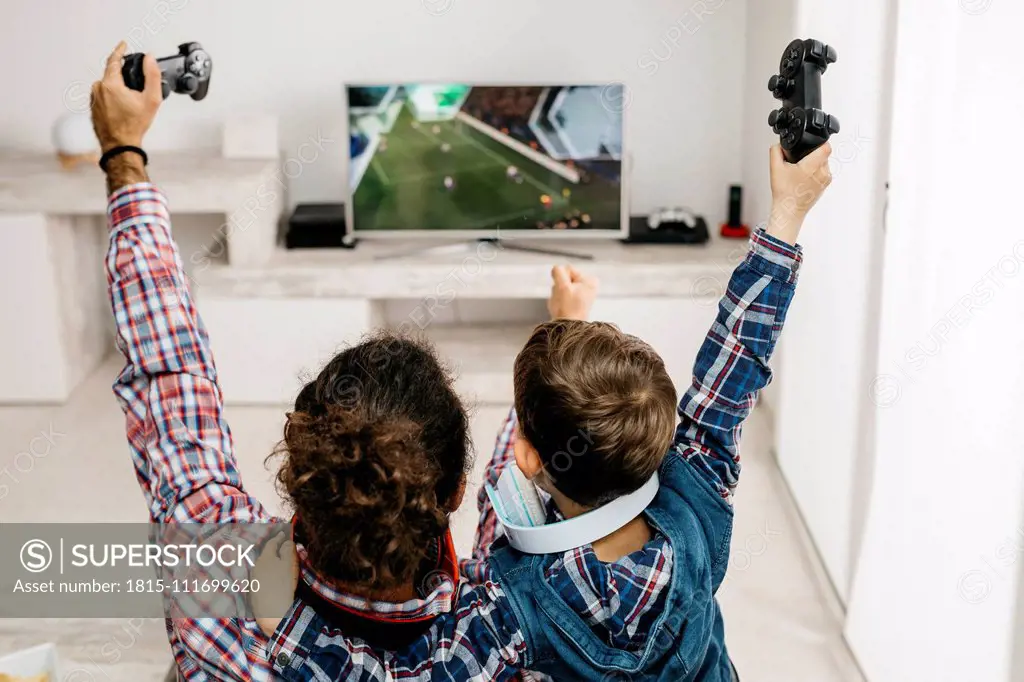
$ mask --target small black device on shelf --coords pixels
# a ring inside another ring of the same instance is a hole
[[[201,100],[207,95],[212,67],[212,61],[209,55],[198,42],[180,44],[178,54],[156,60],[161,72],[162,95],[165,100],[171,92],[190,95],[193,100]],[[143,71],[143,53],[134,53],[125,56],[122,71],[124,82],[128,88],[139,91],[144,90],[145,78]]]
[[[288,220],[285,232],[285,245],[287,249],[308,248],[351,248],[352,244],[345,239],[346,233],[345,207],[343,203],[308,203],[297,205]]]
[[[786,158],[790,163],[797,163],[826,142],[834,134],[840,131],[839,119],[822,111],[821,78],[830,64],[837,62],[837,50],[819,41],[811,39],[799,40],[793,41],[786,49],[780,63],[780,72],[769,80],[769,87],[775,98],[782,101],[782,108],[772,112],[769,118],[769,124],[778,135]]]
[[[653,212],[648,216],[631,216],[629,224],[629,237],[622,242],[629,244],[702,244],[708,241],[709,235],[706,219],[685,208],[662,208]]]
[[[733,239],[747,239],[750,235],[750,228],[742,220],[742,208],[743,190],[742,186],[736,185],[730,187],[729,195],[728,222],[720,225],[720,233],[722,237]]]

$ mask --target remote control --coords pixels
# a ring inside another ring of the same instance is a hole
[[[212,59],[198,42],[180,44],[178,55],[158,59],[157,63],[161,72],[162,95],[165,100],[171,92],[190,95],[193,100],[202,100],[208,92],[210,76],[212,69]],[[125,56],[122,73],[126,86],[137,91],[144,90],[145,78],[143,71],[143,53],[134,53]]]
[[[786,158],[790,163],[797,163],[826,142],[834,134],[840,131],[839,119],[822,111],[821,78],[831,63],[837,62],[837,54],[835,49],[817,40],[794,40],[786,49],[781,60],[779,74],[772,77],[769,82],[769,87],[775,98],[782,101],[782,108],[772,112],[769,118],[769,124],[778,135]]]

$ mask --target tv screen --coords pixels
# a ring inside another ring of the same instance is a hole
[[[362,237],[427,234],[439,231],[491,237],[504,230],[530,230],[551,235],[617,236],[622,232],[623,194],[622,163],[623,136],[622,85],[541,86],[474,86],[463,84],[350,85],[347,89],[350,141],[349,176],[349,226]]]

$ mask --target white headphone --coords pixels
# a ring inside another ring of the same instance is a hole
[[[511,461],[500,475],[496,487],[485,483],[485,488],[511,546],[526,554],[551,554],[560,553],[589,544],[623,527],[642,513],[656,497],[660,484],[657,472],[636,491],[618,498],[591,511],[570,519],[546,525],[546,510],[536,486]]]

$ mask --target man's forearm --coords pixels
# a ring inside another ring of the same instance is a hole
[[[108,196],[125,186],[149,181],[149,177],[142,159],[139,155],[133,152],[124,152],[112,158],[107,162],[106,177]]]

